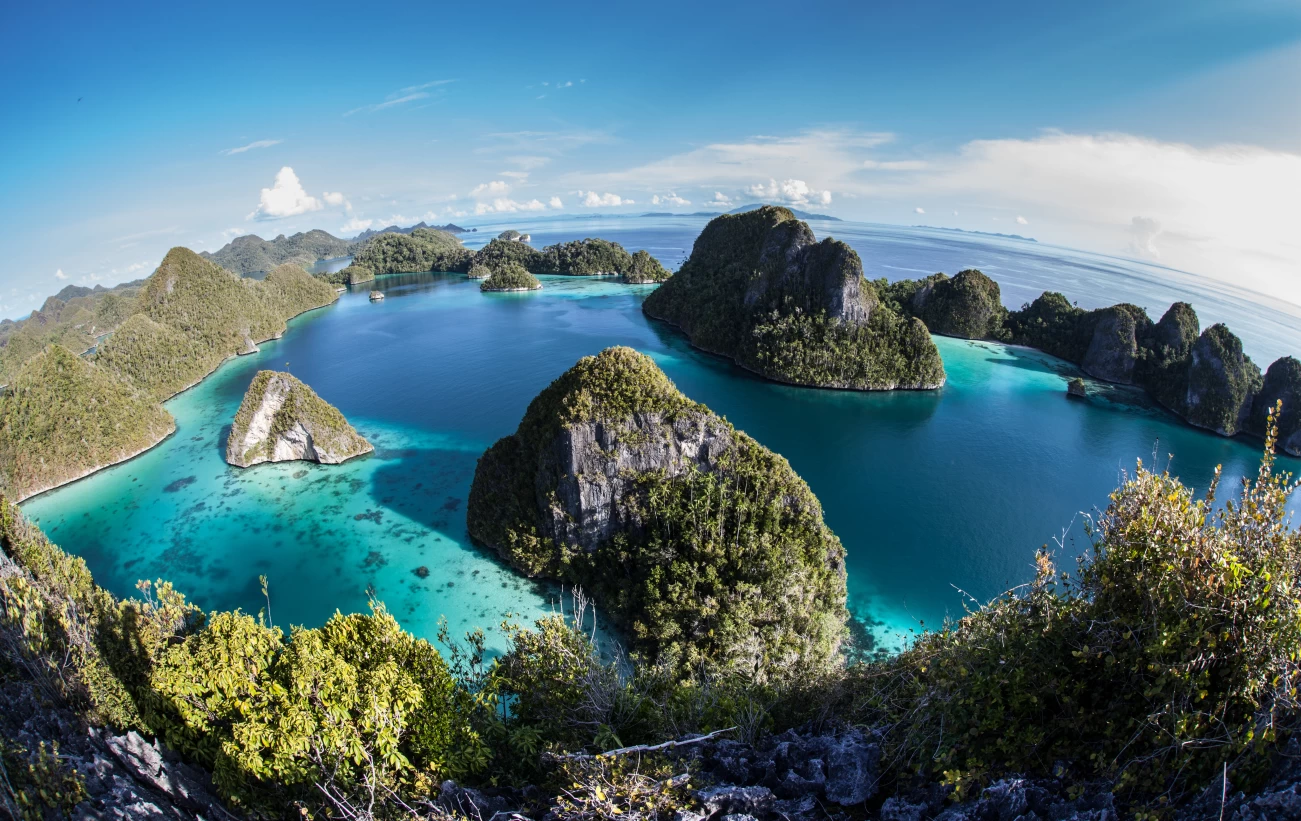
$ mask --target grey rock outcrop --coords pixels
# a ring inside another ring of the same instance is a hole
[[[229,464],[245,467],[264,462],[304,460],[327,464],[336,464],[372,451],[373,447],[349,424],[339,411],[316,395],[309,387],[288,373],[261,370],[253,379],[237,413],[227,442],[226,459]]]
[[[666,477],[677,477],[692,467],[708,472],[714,470],[718,458],[734,444],[731,428],[712,414],[687,412],[667,421],[660,413],[639,413],[626,420],[589,422],[567,426],[554,441],[537,474],[538,499],[553,499],[543,523],[548,535],[573,546],[590,551],[619,532],[641,528],[637,506],[626,503],[637,487],[639,474],[661,470]]]
[[[1140,325],[1140,321],[1147,326],[1151,325],[1150,320],[1139,310],[1129,310],[1130,306],[1118,305],[1100,310],[1088,348],[1081,363],[1082,370],[1096,378],[1122,384],[1133,384],[1140,351],[1140,335],[1148,329]]]
[[[1213,430],[1223,435],[1232,436],[1245,428],[1252,408],[1252,401],[1262,382],[1259,368],[1244,354],[1240,340],[1221,323],[1206,329],[1193,347],[1184,404],[1184,417],[1193,425]]]

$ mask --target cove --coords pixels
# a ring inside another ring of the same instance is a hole
[[[937,337],[949,380],[943,391],[870,394],[786,387],[761,380],[723,360],[692,349],[678,332],[645,318],[639,307],[649,289],[608,280],[546,277],[540,293],[484,294],[461,274],[387,276],[291,322],[284,338],[225,365],[198,386],[168,402],[179,430],[143,456],[26,502],[22,508],[62,547],[86,558],[98,581],[122,596],[141,578],[167,578],[205,608],[262,608],[257,576],[268,575],[276,623],[319,625],[335,611],[363,611],[371,597],[384,602],[411,632],[433,639],[444,615],[454,635],[508,619],[527,622],[550,609],[558,590],[524,579],[468,541],[464,505],[477,456],[496,439],[513,431],[531,398],[580,357],[620,343],[650,354],[681,389],[788,459],[822,501],[827,521],[848,549],[850,608],[884,649],[963,610],[964,592],[981,601],[1031,577],[1035,548],[1063,537],[1059,565],[1087,548],[1080,517],[1100,506],[1135,459],[1157,460],[1200,491],[1223,463],[1225,497],[1241,475],[1254,473],[1261,447],[1250,439],[1227,440],[1186,426],[1133,391],[1098,386],[1087,402],[1067,400],[1064,387],[1075,368],[1036,351]],[[1129,300],[1158,315],[1175,298],[1191,301],[1205,325],[1226,320],[1262,367],[1277,355],[1301,352],[1295,316],[1177,272],[1021,242],[841,223],[813,223],[816,232],[844,238],[861,253],[869,278],[979,266],[1002,284],[1005,302],[1015,306],[1051,286],[1088,307]],[[340,409],[377,451],[337,467],[287,463],[232,469],[222,458],[229,424],[255,371],[287,369]],[[533,233],[534,245],[597,235],[649,251],[675,268],[704,224],[702,218],[553,220],[519,227]],[[501,228],[482,227],[466,244],[483,244]],[[385,291],[384,302],[367,301],[370,286]],[[1280,467],[1297,470],[1298,460],[1280,459]]]

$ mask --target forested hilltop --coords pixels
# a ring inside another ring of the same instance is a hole
[[[552,274],[577,276],[618,275],[630,283],[662,282],[671,274],[645,250],[630,254],[618,243],[592,238],[547,246],[538,252],[519,237],[497,237],[476,252],[466,249],[456,237],[443,231],[421,228],[406,234],[384,234],[373,237],[354,249],[352,265],[326,278],[340,283],[357,284],[372,280],[375,276],[395,273],[448,272],[472,273],[474,278],[486,278],[509,264],[516,264],[529,274]]]
[[[136,280],[110,288],[69,285],[45,300],[41,308],[22,320],[0,320],[0,385],[8,384],[17,370],[23,363],[50,344],[58,344],[79,354],[94,347],[99,337],[116,329],[129,315],[143,280]]]
[[[1060,293],[1047,292],[1014,312],[1002,306],[999,284],[978,270],[970,269],[951,277],[941,273],[921,280],[877,281],[877,288],[894,310],[920,318],[935,333],[972,339],[989,339],[1036,348],[1078,365],[1089,375],[1108,382],[1142,387],[1159,403],[1193,425],[1230,437],[1242,432],[1265,436],[1269,412],[1282,401],[1277,447],[1293,455],[1301,455],[1301,362],[1290,356],[1274,361],[1264,375],[1244,352],[1240,340],[1222,323],[1202,329],[1192,305],[1175,302],[1156,323],[1139,307],[1128,303],[1092,310],[1079,309]]]
[[[174,423],[160,403],[204,378],[230,356],[256,351],[258,343],[282,335],[288,318],[335,301],[335,290],[294,263],[276,267],[263,281],[241,278],[185,248],[174,248],[128,302],[112,303],[123,319],[92,355],[81,358],[54,339],[17,364],[8,389],[0,398],[0,489],[16,502],[142,452],[160,441],[174,429]]]
[[[307,267],[322,259],[345,256],[353,244],[319,229],[287,236],[282,234],[269,241],[252,234],[237,237],[214,253],[203,252],[199,255],[210,260],[228,270],[241,275],[269,272],[281,264],[292,263]]]
[[[1034,580],[917,640],[896,657],[834,652],[845,638],[843,552],[812,494],[788,464],[676,390],[648,358],[624,348],[581,360],[533,401],[516,432],[485,453],[476,472],[469,529],[524,570],[583,583],[622,628],[632,656],[596,645],[593,608],[578,587],[557,612],[529,626],[507,626],[506,654],[489,660],[482,633],[439,637],[442,650],[405,632],[380,602],[367,614],[337,614],[321,627],[284,629],[263,612],[203,612],[165,581],[140,583],[140,598],[121,600],[95,585],[83,561],[67,556],[0,498],[0,772],[0,806],[20,816],[383,819],[675,820],[747,816],[762,821],[818,819],[1237,819],[1292,818],[1301,812],[1301,775],[1293,751],[1301,680],[1301,536],[1290,526],[1285,504],[1297,485],[1273,472],[1269,447],[1258,473],[1226,507],[1140,465],[1118,488],[1090,531],[1092,548],[1068,575],[1040,551]],[[262,581],[270,603],[281,580]]]
[[[861,390],[930,389],[944,385],[945,377],[939,354],[922,323],[882,302],[875,286],[864,278],[861,260],[852,248],[831,238],[817,242],[809,226],[784,208],[766,206],[746,213],[716,217],[706,226],[681,270],[646,298],[642,308],[648,316],[674,324],[699,348],[731,358],[741,366],[775,380],[793,384]]]

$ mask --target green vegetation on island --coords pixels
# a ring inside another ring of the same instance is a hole
[[[255,350],[258,343],[281,335],[289,318],[332,302],[338,297],[333,288],[292,263],[277,268],[263,281],[240,278],[184,248],[172,248],[138,296],[137,313],[141,318],[133,323],[130,336],[110,336],[97,355],[97,361],[133,383],[148,387],[161,401],[196,383],[231,356]]]
[[[500,291],[525,291],[538,290],[543,287],[539,280],[518,263],[508,261],[496,265],[491,268],[491,274],[480,283],[480,290],[485,292]]]
[[[883,303],[872,283],[864,279],[858,255],[845,244],[829,238],[817,243],[810,228],[783,208],[765,207],[741,214],[720,216],[706,225],[686,264],[642,303],[645,314],[680,327],[697,347],[730,357],[740,365],[775,380],[794,384],[862,390],[924,389],[942,386],[945,378],[941,359],[923,324]]]
[[[292,263],[279,266],[262,281],[239,277],[189,250],[174,247],[136,293],[128,317],[79,368],[66,364],[66,349],[56,346],[27,360],[0,401],[0,418],[7,419],[12,431],[8,447],[0,447],[0,483],[15,500],[70,481],[127,458],[162,440],[174,427],[161,402],[201,380],[229,357],[258,350],[256,344],[283,334],[288,318],[333,302],[338,297],[333,288]],[[49,385],[37,391],[37,379],[49,379]],[[41,403],[47,403],[48,422],[41,415]],[[121,306],[114,303],[111,309],[120,316]]]
[[[473,254],[472,264],[494,270],[509,263],[515,263],[531,273],[542,273],[542,254],[527,244],[520,242],[496,238]]]
[[[409,234],[385,233],[372,237],[354,251],[352,265],[368,269],[376,275],[438,271],[443,272],[462,272],[467,271],[473,254],[453,235],[436,229],[419,228]],[[351,279],[354,284],[364,279]]]
[[[287,237],[283,234],[269,241],[252,234],[237,237],[214,253],[202,252],[201,256],[226,269],[242,276],[271,271],[281,264],[291,263],[305,268],[322,259],[340,257],[348,255],[350,243],[317,229]]]
[[[668,279],[672,274],[655,258],[643,249],[632,254],[630,266],[623,274],[624,280],[630,283],[638,284],[649,283],[659,283]]]
[[[1141,387],[1158,402],[1191,424],[1229,437],[1245,431],[1263,437],[1268,413],[1279,399],[1285,402],[1277,445],[1286,452],[1301,456],[1301,413],[1292,407],[1301,390],[1301,373],[1283,357],[1270,368],[1276,374],[1267,391],[1259,369],[1243,352],[1241,341],[1221,323],[1202,330],[1194,309],[1186,303],[1174,303],[1155,324],[1142,307],[1126,303],[1092,310],[1081,309],[1058,292],[1046,292],[1017,311],[1006,311],[999,302],[999,285],[977,270],[966,270],[951,279],[940,273],[921,280],[877,281],[877,286],[888,306],[921,319],[933,332],[975,339],[991,339],[1035,348],[1080,366],[1087,374],[1105,381]]]
[[[680,673],[692,670],[741,671],[764,680],[833,667],[846,619],[844,550],[822,520],[821,506],[789,464],[702,406],[684,397],[649,358],[628,348],[612,348],[578,362],[532,401],[516,433],[497,442],[481,458],[472,484],[467,515],[470,533],[528,576],[544,576],[583,586],[627,634],[634,648],[646,661]]]
[[[73,480],[103,466],[125,460],[156,444],[175,429],[173,419],[149,393],[132,386],[104,366],[84,360],[61,346],[52,345],[28,360],[18,371],[0,402],[0,491],[11,498],[22,499]]]
[[[0,385],[7,384],[23,363],[50,345],[58,345],[80,354],[94,347],[101,336],[117,329],[132,312],[135,297],[143,283],[139,280],[108,288],[69,285],[45,300],[41,308],[20,321],[0,320]]]
[[[289,373],[262,370],[256,374],[245,394],[234,420],[227,442],[226,462],[243,468],[263,462],[306,460],[326,464],[336,464],[372,451],[373,447],[352,427],[337,409],[322,399],[309,387]]]

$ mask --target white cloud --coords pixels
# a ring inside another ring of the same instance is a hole
[[[432,94],[427,89],[443,86],[455,82],[455,80],[438,80],[405,87],[389,94],[384,101],[377,103],[358,107],[345,112],[343,116],[348,117],[361,112],[372,113],[418,100],[429,98]]]
[[[498,172],[501,176],[505,176],[520,182],[525,182],[531,173],[527,171],[509,170]]]
[[[543,210],[548,206],[535,198],[522,203],[509,198],[503,197],[494,199],[489,202],[480,202],[475,204],[474,213],[480,215],[491,213],[510,213],[522,211],[538,211]]]
[[[231,227],[233,228],[226,229],[221,232],[222,241],[228,241],[236,236],[237,236],[249,233],[246,229],[239,227]]]
[[[321,201],[308,195],[291,167],[285,166],[277,173],[273,187],[261,189],[259,206],[249,215],[248,219],[270,220],[293,216],[323,209]]]
[[[60,269],[56,269],[54,276],[57,280],[65,280],[69,277]]]
[[[1018,215],[1016,218],[1016,222],[1021,225],[1028,225],[1028,220],[1022,216]]]
[[[635,204],[634,200],[624,198],[617,194],[607,192],[603,194],[590,190],[585,192],[580,190],[576,193],[584,198],[581,203],[583,207],[616,207]]]
[[[490,196],[508,194],[512,187],[507,183],[501,180],[495,180],[490,182],[480,184],[470,191],[470,196]]]
[[[862,167],[866,169],[892,171],[911,171],[922,170],[927,167],[927,162],[918,160],[900,161],[878,161],[869,159],[864,161]]]
[[[335,207],[344,206],[350,210],[351,205],[347,200],[343,194],[339,192],[324,192],[323,197],[325,204]]]
[[[548,207],[554,209],[558,210],[564,208],[563,203],[558,196],[552,196],[548,202]]]
[[[371,227],[376,221],[372,219],[361,219],[353,217],[340,228],[340,234],[359,233]]]
[[[756,197],[769,202],[793,205],[830,204],[832,197],[830,191],[813,189],[802,179],[787,179],[779,183],[771,178],[767,186],[761,183],[750,185],[745,191],[749,196]]]
[[[674,192],[671,192],[665,196],[653,195],[651,202],[656,205],[662,204],[680,206],[686,206],[691,204],[691,201],[679,196]]]
[[[731,198],[721,192],[716,191],[711,201],[704,203],[705,206],[717,207],[724,208],[729,207],[733,204]]]
[[[258,140],[242,146],[223,150],[217,153],[227,156],[246,152],[255,149],[270,147],[282,143],[284,140],[276,139],[274,140]]]
[[[568,88],[573,86],[575,84],[571,81],[567,81],[559,84],[555,87],[560,88]]]
[[[756,180],[788,181],[818,181],[838,191],[858,175],[864,175],[865,154],[893,140],[889,133],[825,130],[804,132],[790,137],[756,136],[741,142],[711,144],[630,169],[572,179],[575,184],[585,188],[627,186],[664,190],[698,186],[706,188],[743,190],[754,186]],[[810,197],[808,201],[821,201],[819,190],[817,199]]]
[[[914,210],[916,214],[923,215],[926,213],[923,207],[917,206]]]
[[[1134,215],[1131,221],[1130,228],[1131,240],[1126,249],[1133,256],[1156,259],[1160,257],[1160,253],[1156,245],[1155,241],[1162,231],[1161,225],[1157,220]]]
[[[1301,189],[1301,154],[1244,145],[1191,146],[1123,134],[1069,134],[1051,131],[1033,139],[978,140],[963,146],[958,155],[933,159],[929,170],[909,179],[907,190],[946,198],[982,201],[1005,212],[1036,212],[1036,236],[1053,242],[1106,253],[1159,254],[1163,264],[1216,278],[1301,304],[1301,243],[1297,242],[1295,192]],[[891,190],[877,189],[878,196],[890,196]]]

